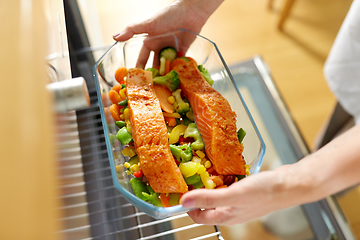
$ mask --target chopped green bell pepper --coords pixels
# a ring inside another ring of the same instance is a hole
[[[194,150],[203,150],[205,147],[203,140],[197,127],[195,123],[190,123],[185,131],[184,136],[185,138],[190,137],[192,137],[196,140],[189,146]]]
[[[128,144],[129,143],[133,140],[132,135],[133,134],[129,133],[126,127],[127,126],[125,126],[121,128],[118,132],[116,136],[120,142],[124,145]]]
[[[170,144],[170,149],[172,153],[176,158],[179,162],[187,162],[191,160],[192,158],[192,148],[189,146],[185,144],[180,146],[178,146]]]
[[[237,136],[239,141],[240,144],[244,138],[246,134],[246,132],[242,129],[244,128],[240,128],[237,132]]]
[[[200,180],[201,182],[201,178],[200,175],[196,174],[186,178],[185,179],[185,183],[186,181],[187,185],[193,185],[199,182]]]

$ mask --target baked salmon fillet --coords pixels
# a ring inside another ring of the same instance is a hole
[[[236,119],[236,113],[232,110],[228,101],[205,80],[194,62],[191,61],[175,66],[174,70],[178,73],[180,81],[180,86],[185,96],[189,101],[194,113],[196,124],[205,144],[205,150],[217,173],[224,175],[245,175],[245,161],[242,156],[243,149],[243,145],[239,143],[237,136]]]
[[[184,193],[188,191],[188,188],[170,150],[168,139],[168,135],[165,121],[161,110],[160,103],[157,97],[153,86],[152,73],[141,69],[129,69],[126,84],[126,90],[130,115],[130,119],[132,127],[132,134],[134,141],[136,151],[138,155],[142,171],[154,191],[158,193]]]

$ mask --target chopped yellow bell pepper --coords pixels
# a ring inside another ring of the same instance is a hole
[[[181,163],[180,162],[179,168],[182,174],[185,178],[189,177],[197,173],[198,170],[200,166],[203,166],[199,163],[190,161],[191,162]]]
[[[173,128],[169,136],[169,144],[174,144],[179,141],[180,136],[183,135],[184,135],[185,131],[187,128],[187,126],[183,125],[177,125],[177,126]]]

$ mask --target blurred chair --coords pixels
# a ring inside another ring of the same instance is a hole
[[[280,30],[283,30],[283,26],[285,22],[289,15],[291,9],[295,1],[296,0],[284,0],[284,4],[282,10],[281,9],[281,14],[277,24],[277,28]],[[268,8],[271,9],[273,8],[273,4],[274,0],[269,0],[268,4]]]

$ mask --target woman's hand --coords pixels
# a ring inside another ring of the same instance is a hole
[[[231,225],[248,221],[274,211],[289,207],[320,200],[325,197],[360,183],[360,140],[360,124],[359,124],[336,138],[319,150],[308,156],[296,163],[282,166],[273,171],[266,171],[255,174],[245,178],[227,188],[214,190],[208,190],[204,189],[191,191],[187,193],[181,198],[181,202],[184,207],[195,208],[200,208],[187,213],[196,223],[210,224]],[[200,210],[201,207],[206,210]]]
[[[147,33],[150,36],[154,36],[164,34],[182,28],[198,34],[205,23],[210,16],[223,1],[224,0],[177,0],[166,7],[150,19],[139,23],[135,23],[128,26],[120,33],[113,36],[114,40],[119,41],[125,41],[137,34]],[[154,60],[158,59],[157,52],[164,47],[164,43],[157,41],[154,39],[150,41],[145,41],[138,58],[137,67],[144,68],[151,51],[155,52]],[[186,52],[188,48],[195,38],[194,35],[185,33],[178,38],[178,51]],[[153,61],[155,66],[158,64],[157,61]]]
[[[283,171],[265,171],[246,178],[233,184],[227,188],[212,190],[203,189],[190,191],[182,197],[181,202],[184,207],[199,208],[203,208],[204,210],[198,209],[190,211],[187,214],[197,223],[214,225],[218,224],[225,225],[231,225],[245,222],[259,217],[278,209],[286,207],[281,201],[281,193],[285,180],[285,175]]]

